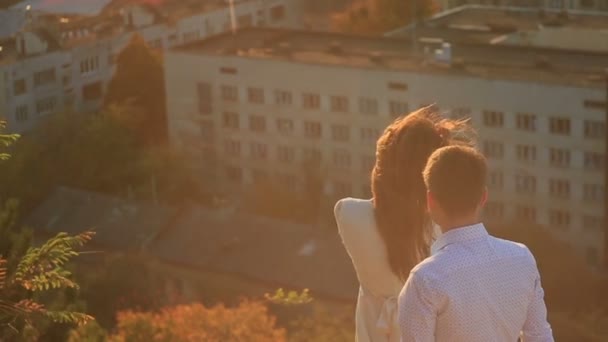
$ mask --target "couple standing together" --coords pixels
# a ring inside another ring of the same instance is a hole
[[[356,314],[356,334],[358,342],[418,341],[477,342],[553,341],[538,270],[533,255],[524,245],[490,236],[479,218],[487,197],[486,180],[487,168],[485,158],[472,147],[475,143],[471,128],[465,122],[442,119],[429,108],[424,108],[392,123],[377,142],[376,161],[372,174],[372,200],[345,198],[336,203],[334,212],[342,240],[352,260],[360,285]]]

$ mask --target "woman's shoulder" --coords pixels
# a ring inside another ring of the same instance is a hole
[[[368,199],[360,199],[348,197],[349,198],[344,198],[337,201],[334,207],[334,214],[337,219],[355,214],[369,213],[369,211],[373,211],[373,207],[372,200]]]

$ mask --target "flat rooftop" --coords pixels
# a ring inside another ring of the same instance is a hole
[[[544,83],[560,83],[583,86],[601,87],[604,70],[608,65],[608,53],[589,53],[574,51],[506,46],[490,46],[482,44],[464,43],[452,44],[452,63],[438,62],[432,53],[438,44],[432,42],[427,45],[417,43],[415,48],[408,37],[366,37],[331,33],[262,28],[241,29],[235,36],[229,33],[220,35],[198,42],[175,48],[174,52],[216,56],[238,56],[244,58],[281,60],[307,64],[344,66],[408,71],[422,73],[439,73],[495,79],[510,79]]]

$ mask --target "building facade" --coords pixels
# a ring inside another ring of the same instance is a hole
[[[0,115],[6,120],[9,132],[22,133],[34,128],[39,119],[50,113],[70,108],[79,112],[91,112],[100,108],[106,88],[114,73],[116,57],[124,48],[134,34],[140,34],[150,47],[160,50],[206,38],[232,29],[231,9],[224,4],[214,3],[193,8],[184,3],[179,2],[170,8],[158,8],[149,5],[133,4],[116,9],[109,9],[92,18],[57,17],[54,22],[42,16],[28,16],[23,28],[9,39],[0,40],[0,89],[4,89],[0,101]],[[284,27],[299,27],[299,0],[248,0],[235,2],[234,10],[236,27],[257,26]]]
[[[453,66],[407,57],[406,43],[391,39],[345,37],[340,35],[250,30],[241,34],[243,41],[258,41],[230,51],[230,37],[211,39],[206,47],[177,48],[166,54],[165,63],[170,139],[172,144],[191,154],[193,164],[202,170],[209,167],[208,158],[217,156],[219,173],[226,182],[245,186],[269,177],[289,188],[302,190],[302,164],[309,159],[320,160],[326,172],[325,192],[334,196],[369,196],[369,177],[373,166],[376,140],[388,123],[403,114],[434,103],[445,115],[470,118],[479,135],[479,147],[489,159],[491,196],[486,211],[488,218],[503,222],[511,220],[534,222],[549,227],[562,239],[569,241],[587,255],[590,263],[597,263],[603,250],[603,220],[604,115],[601,103],[604,93],[600,83],[587,82],[587,74],[562,77],[559,72],[547,72],[534,66],[523,68],[483,66],[471,62],[463,66]]]

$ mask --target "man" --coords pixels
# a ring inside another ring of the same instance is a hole
[[[403,342],[415,341],[484,342],[515,342],[520,338],[524,341],[553,341],[552,331],[546,317],[547,313],[539,274],[534,257],[524,245],[496,238],[489,235],[480,219],[481,210],[487,199],[487,190],[485,184],[487,169],[485,158],[478,152],[471,148],[460,146],[450,146],[439,149],[431,155],[423,173],[424,180],[427,187],[427,204],[432,220],[442,228],[442,234],[432,246],[433,254],[413,269],[399,297],[399,321]]]

